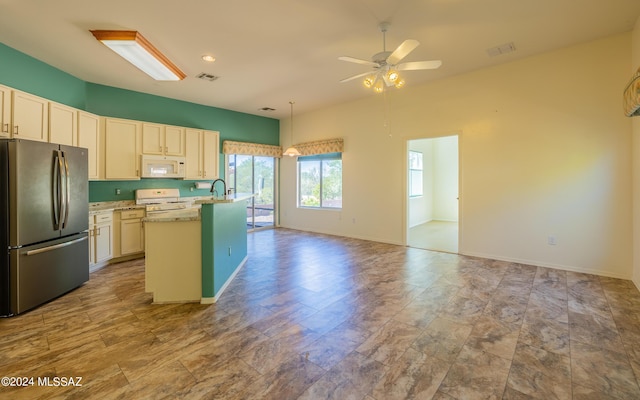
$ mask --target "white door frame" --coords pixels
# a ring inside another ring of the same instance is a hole
[[[404,155],[405,165],[403,169],[403,184],[404,208],[403,212],[404,216],[403,221],[403,244],[408,247],[409,217],[410,199],[408,189],[408,183],[409,179],[408,172],[408,166],[409,146],[411,141],[415,140],[430,139],[434,139],[451,136],[458,136],[458,254],[464,254],[463,239],[463,223],[464,219],[463,194],[463,141],[464,135],[461,131],[446,133],[441,133],[430,135],[409,136],[405,137]]]

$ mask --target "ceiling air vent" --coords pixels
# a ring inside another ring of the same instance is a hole
[[[196,78],[209,81],[214,81],[218,79],[219,77],[214,75],[205,73],[204,72],[197,75]]]
[[[516,50],[515,46],[513,42],[511,42],[498,46],[496,46],[492,48],[486,50],[489,56],[492,57],[508,53],[513,52]]]
[[[275,109],[270,107],[263,107],[258,110],[263,111],[269,111],[267,112],[275,111]]]

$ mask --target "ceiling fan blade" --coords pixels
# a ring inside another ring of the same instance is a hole
[[[359,74],[358,74],[341,80],[340,83],[342,83],[350,81],[358,78],[363,77],[372,73],[373,72],[367,72]]]
[[[342,56],[337,58],[340,59],[338,60],[349,62],[365,65],[377,67],[379,67],[379,64],[374,62],[355,58],[346,56]]]
[[[420,44],[417,40],[409,39],[401,43],[386,60],[387,64],[391,65],[395,65],[399,62],[416,48]]]
[[[442,64],[442,60],[434,60],[432,61],[425,61],[409,62],[400,64],[396,66],[396,70],[416,70],[435,69],[439,68]]]

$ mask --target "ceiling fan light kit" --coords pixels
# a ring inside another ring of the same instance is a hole
[[[364,60],[352,57],[344,56],[338,58],[339,60],[349,62],[366,65],[373,67],[374,72],[358,74],[341,80],[342,83],[350,81],[364,76],[363,85],[367,88],[371,88],[377,93],[383,93],[386,87],[394,86],[399,89],[404,86],[406,82],[398,71],[435,69],[440,67],[442,63],[440,60],[411,62],[399,63],[420,44],[417,40],[409,39],[404,41],[392,52],[386,50],[386,32],[390,25],[388,22],[382,22],[378,25],[383,35],[383,51],[376,54],[372,57],[372,61]]]

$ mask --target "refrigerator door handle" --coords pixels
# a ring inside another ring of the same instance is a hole
[[[65,154],[62,152],[62,157],[64,161],[64,194],[63,192],[64,198],[64,219],[62,223],[62,228],[65,228],[68,222],[70,203],[70,193],[69,170],[69,165]]]
[[[52,196],[53,198],[54,228],[56,230],[60,229],[61,212],[62,200],[62,193],[60,189],[61,182],[62,166],[62,161],[60,158],[60,151],[55,151],[53,178]]]
[[[46,252],[55,250],[61,248],[66,247],[71,245],[88,239],[88,238],[89,237],[86,236],[66,242],[46,247],[28,251],[25,254],[28,256],[34,255]]]

